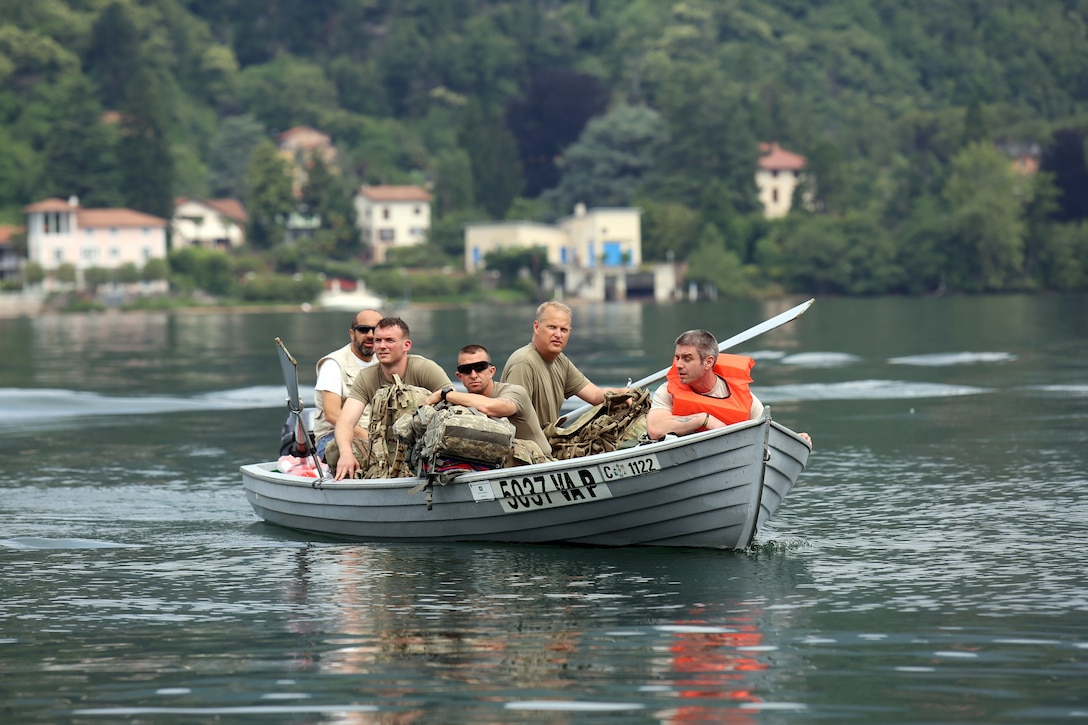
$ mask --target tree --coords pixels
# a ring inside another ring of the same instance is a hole
[[[1053,174],[1054,182],[1060,191],[1059,208],[1053,216],[1055,220],[1064,222],[1074,220],[1088,219],[1088,136],[1083,131],[1073,128],[1064,128],[1056,132],[1052,143],[1043,150],[1040,166],[1040,171]]]
[[[71,285],[75,283],[77,278],[77,271],[74,265],[70,262],[66,262],[61,264],[55,269],[54,274],[56,281],[64,284]]]
[[[166,111],[157,88],[158,82],[147,68],[139,68],[126,86],[126,98],[122,119],[118,155],[122,185],[122,193],[128,207],[166,219],[171,218],[173,211],[174,164],[167,132]]]
[[[467,109],[459,140],[470,159],[475,199],[493,218],[499,219],[503,218],[513,199],[519,195],[522,183],[516,143],[506,126],[501,114],[493,110],[485,112],[477,103],[472,102]]]
[[[279,154],[277,147],[268,140],[254,150],[247,168],[245,198],[249,222],[248,241],[257,248],[272,248],[283,241],[286,218],[296,208],[292,187],[291,167]]]
[[[658,100],[669,129],[670,140],[653,181],[653,192],[662,198],[695,206],[699,204],[703,188],[712,179],[721,179],[729,191],[731,205],[742,214],[759,210],[758,194],[754,179],[759,144],[753,133],[744,90],[737,84],[728,82],[721,71],[703,59],[672,63],[664,72]]]
[[[27,262],[23,267],[22,272],[24,283],[28,285],[36,285],[41,283],[45,277],[45,271],[39,263],[35,262]]]
[[[547,251],[543,246],[496,249],[489,252],[484,256],[485,268],[499,272],[501,279],[501,286],[508,287],[512,286],[521,275],[527,275],[539,286],[544,271],[548,270]]]
[[[284,55],[271,62],[246,68],[239,78],[240,94],[245,103],[245,108],[271,129],[284,130],[299,123],[316,124],[322,113],[328,109],[338,107],[336,88],[326,75],[322,67],[316,63],[288,55]]]
[[[507,124],[517,140],[525,181],[524,193],[529,197],[535,197],[545,190],[552,188],[559,182],[560,173],[557,161],[565,149],[578,140],[589,120],[605,112],[608,106],[610,95],[607,88],[594,76],[574,71],[550,69],[539,72],[531,77],[523,97],[511,100],[506,107]]]
[[[162,280],[167,278],[170,270],[169,265],[165,259],[159,258],[153,258],[148,260],[140,271],[140,279],[146,282]]]
[[[435,198],[434,209],[436,218],[456,212],[470,210],[475,206],[471,161],[466,153],[461,148],[440,153],[436,161],[435,172]]]
[[[144,66],[140,49],[139,32],[127,3],[113,2],[100,14],[92,27],[90,41],[83,59],[87,71],[96,82],[101,92],[103,101],[107,108],[119,108],[125,104],[129,85],[135,76]]]
[[[65,198],[75,195],[84,207],[112,207],[124,205],[125,199],[121,192],[121,180],[117,157],[119,136],[116,128],[102,123],[102,109],[95,99],[92,83],[82,74],[71,74],[63,79],[58,88],[58,101],[43,151],[43,165],[47,175],[43,182],[44,195]]]
[[[254,149],[266,138],[266,129],[253,115],[244,114],[223,119],[216,134],[212,139],[209,152],[209,186],[216,197],[240,197],[244,194],[247,165]]]
[[[360,233],[356,224],[356,216],[352,191],[329,167],[320,154],[314,154],[307,172],[307,180],[302,190],[300,206],[304,214],[317,216],[320,220],[319,230],[315,236],[315,251],[321,255],[343,260],[349,259],[360,251]]]
[[[950,175],[944,190],[944,197],[950,209],[950,227],[953,232],[950,287],[973,292],[1007,290],[1020,278],[1023,269],[1025,227],[1022,216],[1023,207],[1030,199],[1031,183],[1013,173],[1006,156],[983,143],[968,146],[954,158]]]
[[[752,285],[748,279],[741,259],[735,252],[728,249],[722,236],[714,225],[708,224],[703,229],[696,248],[689,258],[689,264],[686,276],[688,280],[710,284],[718,291],[728,297],[741,298],[749,296],[753,290]]]
[[[617,106],[603,117],[590,121],[580,139],[565,152],[561,165],[562,177],[558,186],[549,196],[556,210],[568,211],[578,202],[594,206],[627,206],[633,201],[649,172],[655,168],[668,140],[667,130],[659,114],[647,106]]]
[[[808,294],[833,294],[866,295],[886,293],[901,282],[901,272],[896,263],[894,246],[880,223],[878,216],[872,212],[852,212],[841,217],[821,216],[802,218],[789,217],[776,225],[772,234],[778,245],[777,254],[768,255],[768,245],[761,242],[759,265],[790,291]]]

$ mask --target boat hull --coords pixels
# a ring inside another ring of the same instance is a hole
[[[267,522],[294,529],[356,540],[437,541],[478,541],[532,543],[560,542],[605,546],[653,545],[728,549],[749,547],[759,528],[773,515],[805,466],[811,448],[805,440],[766,417],[726,428],[574,460],[464,474],[450,483],[419,491],[422,479],[319,481],[277,472],[275,462],[241,466],[243,484],[254,511]]]

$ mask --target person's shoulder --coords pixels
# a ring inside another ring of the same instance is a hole
[[[535,349],[531,342],[523,346],[514,350],[507,359],[507,366],[512,364],[524,362],[529,358],[530,354],[535,353]]]
[[[521,384],[506,382],[495,382],[492,394],[493,399],[502,397],[509,398],[513,398],[521,396],[528,397],[528,391]]]
[[[408,357],[410,363],[421,368],[434,369],[444,372],[439,364],[430,358],[416,354],[409,354]]]
[[[346,345],[335,349],[324,354],[317,362],[317,367],[320,368],[326,362],[330,361],[335,362],[339,365],[337,359],[344,351],[346,349],[350,348],[350,342]]]

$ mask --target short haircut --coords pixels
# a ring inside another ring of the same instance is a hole
[[[397,327],[402,331],[404,339],[410,339],[410,330],[408,324],[402,319],[398,317],[385,317],[380,320],[375,327],[380,328]]]
[[[705,359],[709,357],[716,361],[718,354],[718,343],[713,334],[705,330],[690,330],[681,334],[675,341],[675,346],[690,346],[695,347],[701,359]]]
[[[549,300],[539,305],[536,311],[535,321],[540,321],[547,310],[554,309],[566,314],[572,321],[573,317],[571,307],[555,300]]]
[[[458,355],[465,354],[472,354],[482,352],[489,355],[488,350],[484,346],[477,344],[469,344],[459,349]]]

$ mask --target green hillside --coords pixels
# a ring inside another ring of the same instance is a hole
[[[503,218],[552,220],[574,206],[637,205],[643,209],[644,257],[691,261],[689,276],[735,296],[787,291],[814,295],[1088,289],[1088,0],[836,0],[820,3],[798,0],[316,0],[274,3],[252,0],[0,0],[0,223],[21,223],[21,206],[48,196],[78,196],[84,206],[124,206],[168,217],[175,197],[239,197],[251,214],[250,244],[271,250],[280,269],[359,257],[348,197],[361,182],[430,184],[435,196],[435,220],[426,260],[435,265],[457,258],[465,221]],[[338,153],[335,170],[317,170],[303,195],[304,211],[321,213],[324,228],[303,246],[286,251],[275,221],[297,204],[285,194],[272,144],[277,134],[302,124],[330,135]],[[808,206],[774,222],[763,219],[753,178],[760,142],[773,141],[808,158]],[[1038,164],[1038,173],[1016,173],[1015,158]]]

